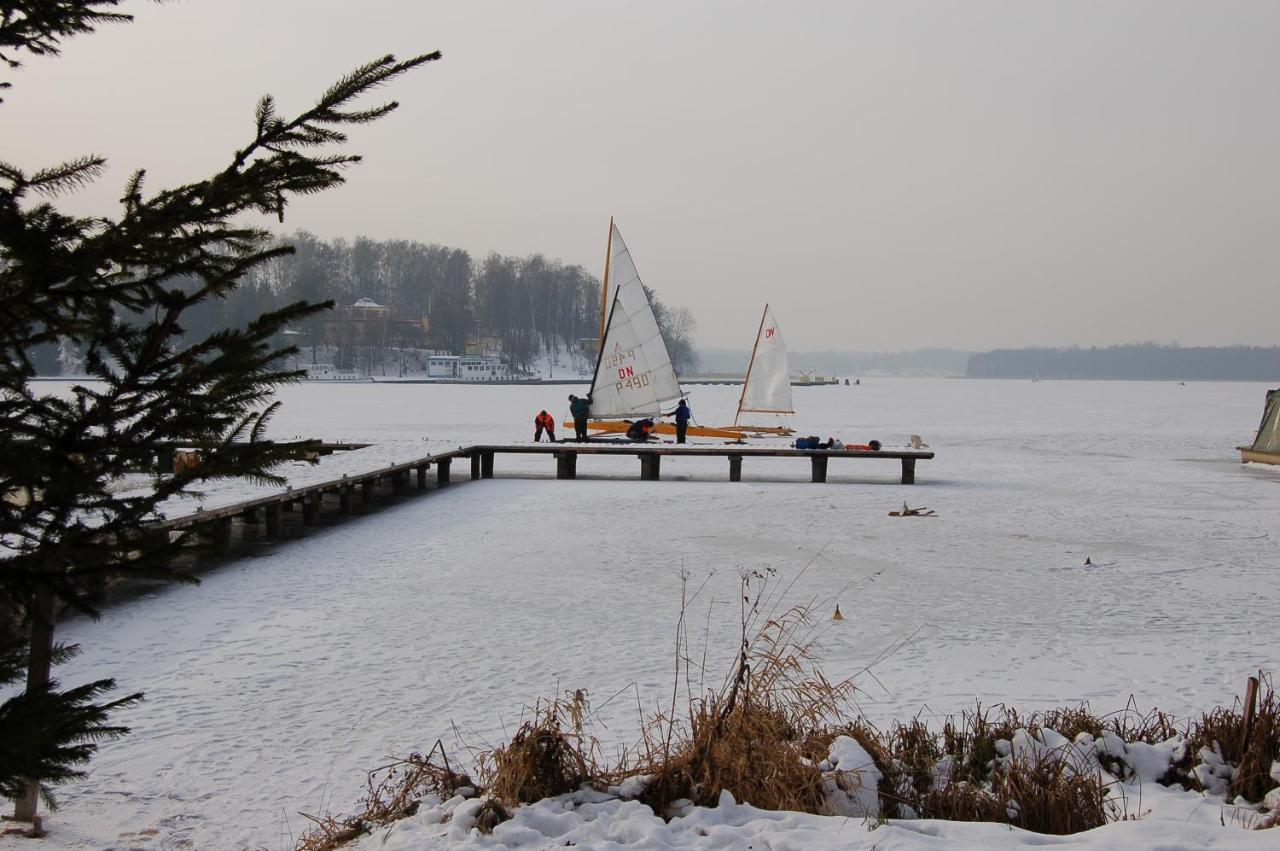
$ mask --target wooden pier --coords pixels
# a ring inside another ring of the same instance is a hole
[[[284,513],[300,512],[302,526],[314,526],[327,503],[343,514],[355,514],[357,505],[365,507],[374,503],[378,489],[399,495],[433,486],[441,490],[452,483],[454,461],[468,461],[471,480],[494,478],[496,455],[550,455],[556,462],[556,479],[576,479],[580,456],[629,456],[639,459],[639,480],[659,481],[663,457],[720,457],[728,460],[728,482],[741,482],[744,461],[751,458],[753,464],[768,458],[808,458],[813,483],[826,483],[830,461],[874,459],[900,461],[902,484],[915,484],[915,462],[934,458],[934,453],[927,451],[806,450],[790,448],[749,447],[736,444],[714,445],[583,443],[474,445],[323,482],[298,487],[220,507],[206,509],[153,523],[145,529],[146,534],[198,534],[213,541],[216,549],[225,553],[232,548],[233,522],[259,527],[267,539],[281,538]]]

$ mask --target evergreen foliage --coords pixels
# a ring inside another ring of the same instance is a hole
[[[141,170],[128,181],[118,217],[76,217],[59,212],[53,200],[99,177],[106,160],[94,155],[31,171],[0,161],[0,379],[0,641],[12,657],[26,628],[27,691],[0,712],[0,795],[25,785],[18,816],[34,816],[33,789],[72,778],[100,741],[126,731],[105,721],[110,713],[137,700],[141,695],[100,703],[110,679],[60,692],[48,673],[58,654],[53,645],[55,613],[63,605],[94,616],[99,593],[111,578],[148,576],[189,581],[170,564],[174,542],[145,543],[145,527],[166,501],[190,493],[201,481],[234,477],[279,483],[273,468],[299,453],[299,445],[258,440],[274,388],[298,377],[281,365],[290,350],[276,344],[279,332],[330,305],[293,301],[240,325],[193,336],[184,327],[188,316],[235,291],[246,273],[293,250],[271,242],[267,231],[245,224],[246,214],[268,214],[282,221],[289,198],[337,187],[359,156],[335,150],[349,127],[377,120],[397,107],[394,101],[367,108],[356,105],[362,95],[441,55],[435,52],[403,61],[385,56],[342,76],[308,111],[284,118],[269,95],[259,102],[247,142],[216,175],[174,188],[148,193]],[[0,47],[10,68],[25,54],[56,54],[60,41],[109,21],[128,19],[105,11],[113,2],[8,3],[0,16]],[[60,397],[41,392],[32,353],[41,345],[69,341],[83,353],[84,371],[97,381]],[[199,467],[154,478],[150,488],[119,494],[112,485],[175,443],[203,450]]]
[[[84,776],[80,767],[89,762],[96,750],[97,743],[117,738],[130,732],[128,727],[108,723],[108,718],[115,710],[133,705],[142,699],[141,692],[102,703],[95,702],[116,688],[114,679],[103,679],[63,691],[54,680],[43,690],[19,693],[0,704],[0,796],[17,800],[25,791],[24,778],[40,778],[40,797],[51,810],[57,807],[50,787]],[[0,688],[18,682],[26,666],[26,645],[16,642],[0,652]],[[64,661],[79,653],[76,645],[54,647],[53,664]]]

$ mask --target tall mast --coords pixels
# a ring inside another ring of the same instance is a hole
[[[757,352],[761,333],[763,328],[763,324],[768,313],[769,306],[766,302],[760,321],[749,365],[747,374],[744,380],[737,413],[735,416],[734,426],[738,426],[743,404],[750,379],[755,357]]]
[[[598,339],[598,349],[603,350],[604,336],[605,336],[608,307],[607,292],[608,294],[611,254],[611,245],[614,219],[611,215],[610,219],[602,286],[600,317],[600,327]]]

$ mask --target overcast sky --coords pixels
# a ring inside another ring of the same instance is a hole
[[[255,99],[273,92],[284,110],[306,107],[339,74],[374,56],[444,50],[445,58],[388,88],[403,108],[375,126],[355,130],[350,148],[367,156],[344,188],[294,204],[284,226],[333,237],[405,238],[518,256],[536,252],[601,273],[609,215],[615,215],[643,277],[667,301],[695,312],[699,345],[749,348],[763,302],[770,301],[791,349],[885,349],[1112,343],[1150,339],[1187,345],[1280,342],[1280,2],[1027,2],[511,2],[379,0],[185,0],[169,4],[125,3],[138,20],[68,42],[61,59],[30,59],[0,109],[0,158],[32,169],[91,151],[108,156],[113,169],[97,187],[63,203],[78,212],[107,211],[133,168],[148,167],[151,188],[206,176],[248,139]]]

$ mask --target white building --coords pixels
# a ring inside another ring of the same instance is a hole
[[[432,355],[427,359],[428,377],[433,378],[481,382],[510,380],[516,377],[496,356],[452,355]]]

